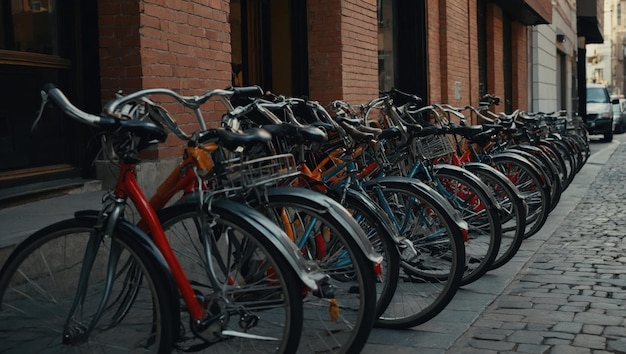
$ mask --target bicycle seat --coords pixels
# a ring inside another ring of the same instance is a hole
[[[195,140],[199,143],[204,143],[216,138],[222,146],[232,151],[239,147],[247,148],[258,144],[270,142],[271,138],[271,134],[264,129],[256,128],[251,128],[242,133],[237,132],[220,128],[216,129],[211,129],[198,133]]]
[[[400,137],[402,133],[399,127],[392,127],[390,128],[382,129],[381,133],[377,136],[379,139],[383,139],[387,140]]]
[[[359,118],[350,118],[342,116],[337,116],[334,118],[337,122],[341,123],[344,122],[353,126],[357,126],[362,124],[363,122],[363,120]]]
[[[264,93],[261,87],[254,85],[256,86],[236,87],[229,87],[228,90],[232,90],[233,93],[230,99],[231,104],[234,106],[242,106],[251,103],[254,99],[258,98],[263,97]]]
[[[358,142],[362,142],[369,141],[375,138],[374,134],[366,132],[362,132],[352,125],[340,119],[339,123],[346,133],[350,135],[354,140]]]
[[[148,121],[126,120],[119,120],[118,122],[119,126],[116,131],[123,132],[127,132],[131,134],[140,138],[140,140],[146,143],[146,145],[153,141],[164,142],[167,137],[167,132],[161,127],[153,123]]]
[[[463,126],[455,124],[450,124],[449,129],[450,129],[450,133],[460,135],[466,138],[470,138],[484,131],[485,130],[483,125],[479,125]]]

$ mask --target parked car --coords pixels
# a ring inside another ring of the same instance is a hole
[[[613,132],[620,134],[626,132],[626,99],[622,98],[617,98],[612,100],[613,114]]]
[[[586,115],[582,118],[586,128],[591,135],[598,134],[604,135],[604,141],[611,141],[613,137],[613,113],[611,99],[607,87],[603,85],[594,83],[588,83],[586,90],[587,95],[586,102]]]

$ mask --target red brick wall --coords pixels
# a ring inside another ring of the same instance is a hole
[[[342,75],[341,28],[342,12],[341,8],[342,0],[321,0],[317,1],[307,1],[307,18],[309,30],[308,36],[309,84],[310,98],[325,103],[343,97]]]
[[[128,93],[144,88],[164,87],[172,89],[184,95],[195,95],[211,89],[227,87],[231,82],[229,8],[229,0],[200,1],[196,0],[179,1],[151,0],[113,0],[98,3],[100,12],[101,78],[103,96],[105,100],[120,88]],[[196,118],[174,103],[166,106],[180,124],[190,132],[197,128]],[[171,135],[166,143],[160,145],[155,156],[161,158],[180,155],[182,142]],[[212,107],[207,106],[207,112]],[[217,118],[209,116],[212,120]]]
[[[504,98],[504,85],[503,74],[504,70],[503,57],[503,16],[501,8],[493,4],[489,4],[487,8],[487,71],[488,93]]]
[[[321,0],[307,2],[307,12],[309,31],[308,35],[309,57],[309,64],[310,98],[319,101],[324,104],[337,99],[343,99],[356,104],[367,102],[378,95],[376,0]]]
[[[476,5],[475,1],[447,0],[427,0],[427,7],[428,18],[427,22],[428,52],[428,61],[429,101],[449,103],[455,105],[478,104],[478,49]],[[460,83],[461,93],[461,99],[455,99],[455,81]]]
[[[343,59],[342,63],[343,73],[343,84],[344,90],[343,98],[351,103],[366,103],[378,96],[378,46],[376,0],[343,0],[342,5],[342,37]]]
[[[512,27],[512,36],[513,42],[512,49],[513,71],[512,75],[513,87],[513,100],[512,105],[513,109],[520,109],[525,111],[529,111],[528,72],[528,55],[527,51],[528,45],[528,31],[527,27],[518,22],[513,22]]]

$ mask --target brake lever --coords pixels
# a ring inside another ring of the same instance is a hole
[[[40,91],[40,92],[42,100],[38,115],[33,124],[31,128],[31,134],[33,134],[36,132],[38,123],[42,117],[44,108],[49,101],[48,97],[49,97],[47,93],[43,90]]]

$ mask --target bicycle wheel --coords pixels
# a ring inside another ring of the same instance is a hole
[[[267,198],[255,206],[284,229],[306,258],[315,261],[329,277],[334,293],[322,297],[309,292],[304,299],[304,324],[298,353],[336,352],[347,353],[359,352],[365,344],[376,318],[376,276],[372,261],[365,255],[364,248],[372,248],[364,232],[343,206],[326,196],[306,189],[291,187],[277,187],[268,189],[266,194]],[[258,199],[250,202],[259,203]]]
[[[515,153],[523,157],[532,163],[533,163],[546,179],[550,188],[550,207],[549,211],[552,211],[557,205],[562,193],[562,184],[553,162],[546,157],[543,151],[535,147],[523,146],[516,146],[506,150],[508,152]],[[525,150],[529,148],[529,152]],[[520,149],[524,147],[524,150]],[[531,149],[534,152],[530,152]]]
[[[499,268],[515,256],[521,245],[524,237],[526,218],[526,206],[523,198],[513,183],[509,180],[500,172],[488,165],[481,163],[467,163],[462,166],[477,176],[489,187],[500,206],[500,218],[502,226],[502,233],[501,242],[498,254],[492,264],[491,269]]]
[[[499,153],[491,157],[491,162],[487,162],[504,174],[515,185],[526,201],[527,207],[526,228],[525,226],[524,238],[530,237],[538,232],[547,220],[550,209],[550,190],[545,179],[536,168],[532,164],[522,157],[514,154],[504,153]]]
[[[141,242],[140,237],[123,228],[116,228],[114,236],[106,237],[95,231],[96,218],[90,219],[70,219],[53,224],[35,233],[18,246],[4,265],[0,274],[0,330],[1,334],[0,349],[3,353],[112,352],[171,352],[178,321],[172,310],[176,302],[167,270]]]
[[[381,265],[381,273],[377,275],[376,288],[376,319],[381,315],[391,301],[395,293],[399,278],[400,266],[400,255],[396,242],[400,242],[398,236],[383,209],[371,199],[367,194],[349,189],[343,198],[341,196],[341,191],[326,194],[338,201],[343,200],[343,205],[357,222],[365,232],[375,251],[383,257],[383,261]]]
[[[447,202],[433,190],[424,184],[411,178],[397,177],[385,177],[364,183],[365,189],[389,216],[398,233],[403,239],[400,250],[401,263],[400,280],[391,301],[383,313],[378,319],[376,326],[388,328],[409,328],[426,322],[441,312],[452,299],[458,289],[465,267],[465,253],[462,229],[458,223],[460,219],[457,212],[451,208]]]
[[[432,178],[437,180],[436,190],[446,198],[456,210],[460,212],[461,217],[469,224],[468,239],[465,243],[466,263],[466,268],[460,285],[466,285],[477,280],[490,269],[499,252],[501,237],[500,207],[486,185],[475,176],[459,167],[450,165],[439,164],[433,166]]]
[[[182,316],[188,319],[186,327],[181,324],[180,335],[176,348],[186,351],[197,351],[204,348],[213,353],[267,353],[274,352],[283,353],[296,352],[302,327],[302,284],[292,267],[281,253],[273,244],[269,237],[285,237],[268,235],[234,212],[231,201],[220,201],[211,204],[211,215],[202,215],[197,203],[181,203],[159,211],[159,216],[171,247],[180,262],[198,297],[204,304],[213,320],[206,329],[199,331],[190,321],[183,305],[181,308]],[[246,208],[245,213],[259,222],[272,223],[251,208]]]

